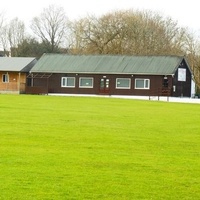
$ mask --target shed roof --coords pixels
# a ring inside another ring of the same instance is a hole
[[[36,62],[36,58],[28,57],[0,57],[0,71],[4,71],[21,72],[29,72],[32,67]]]
[[[179,65],[183,61],[184,57],[180,56],[134,56],[102,55],[78,55],[56,54],[44,54],[32,69],[31,72],[40,73],[79,73],[102,74],[144,74],[161,75],[165,75],[174,74]]]

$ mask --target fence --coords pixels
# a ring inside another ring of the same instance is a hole
[[[151,90],[149,96],[149,100],[151,100],[151,99],[156,97],[156,99],[157,97],[159,101],[161,96],[165,96],[167,97],[167,101],[169,101],[169,98],[171,95],[172,88],[168,87],[161,87],[163,88],[158,88],[154,90]]]

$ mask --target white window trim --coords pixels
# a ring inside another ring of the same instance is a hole
[[[92,77],[80,77],[79,80],[79,88],[93,88],[94,82],[94,78]],[[81,79],[91,79],[92,81],[92,86],[82,86],[80,85],[81,81]]]
[[[61,87],[70,88],[75,88],[75,77],[66,77],[62,77],[61,82]],[[63,79],[66,79],[66,83],[67,83],[67,79],[69,78],[73,78],[74,80],[74,86],[71,86],[63,85]]]
[[[131,79],[129,78],[116,78],[116,89],[131,89]],[[118,79],[124,79],[129,80],[129,86],[127,87],[118,87],[117,84],[118,86],[117,82],[118,84]]]
[[[4,83],[9,83],[9,74],[2,74],[2,81]],[[5,82],[3,77],[6,76],[7,78],[7,82],[6,80]]]
[[[150,89],[150,79],[136,78],[135,81],[135,89],[145,90]],[[144,87],[145,88],[137,88],[136,85],[136,81],[138,80],[142,80],[145,81],[143,82],[148,81],[148,87],[145,87],[145,84]]]

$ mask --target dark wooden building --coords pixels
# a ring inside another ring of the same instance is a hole
[[[191,96],[191,90],[192,74],[189,65],[184,57],[176,56],[117,56],[111,55],[77,55],[55,54],[44,54],[32,69],[27,77],[27,82],[26,93],[31,94],[46,94],[51,93],[74,94],[119,95],[167,96],[172,96],[176,97],[180,96],[189,97]]]

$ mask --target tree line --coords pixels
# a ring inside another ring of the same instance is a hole
[[[98,17],[94,15],[89,15],[80,19],[71,21],[68,18],[63,8],[55,5],[51,5],[46,8],[44,8],[40,15],[33,18],[30,27],[32,34],[27,34],[24,22],[16,18],[5,24],[4,15],[0,13],[0,44],[5,52],[10,48],[12,56],[30,56],[39,58],[44,53],[57,53],[80,54],[104,54],[137,55],[184,55],[187,59],[194,73],[194,77],[199,87],[200,85],[200,42],[197,36],[188,29],[184,27],[180,27],[176,21],[169,17],[165,17],[157,13],[149,11],[127,10],[110,12]]]

